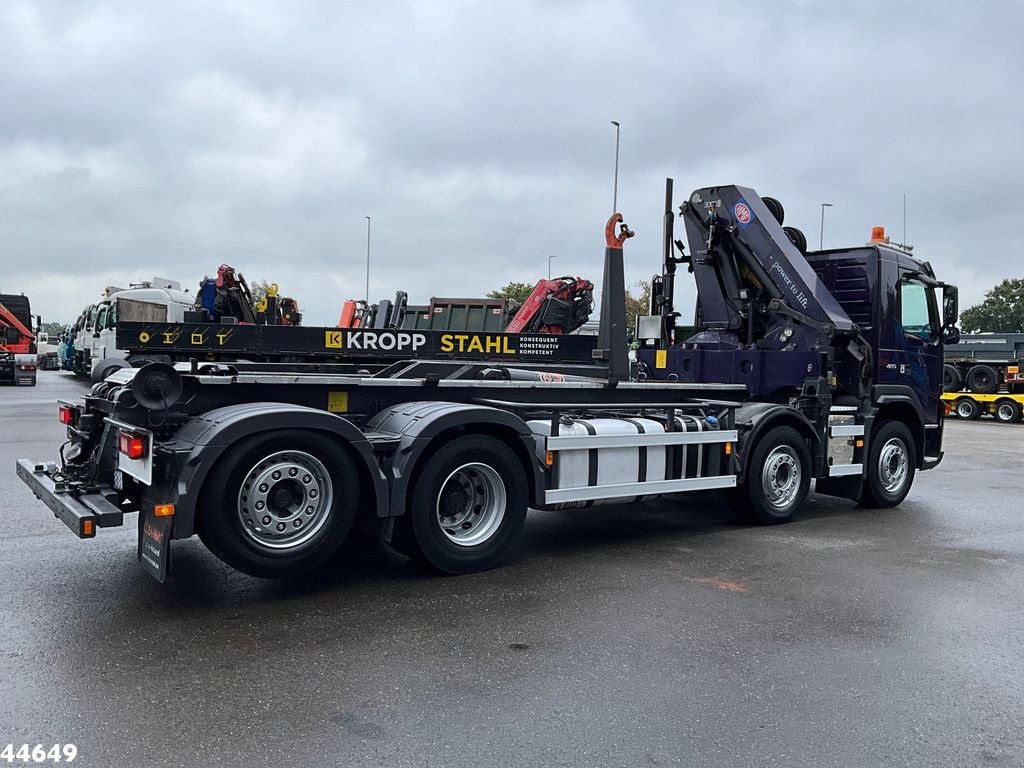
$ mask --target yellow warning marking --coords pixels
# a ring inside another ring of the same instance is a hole
[[[325,333],[325,347],[330,348],[340,348],[343,346],[342,339],[342,331],[338,330],[327,330]]]
[[[657,369],[663,369],[667,367],[667,350],[656,350],[656,355],[655,364]]]
[[[348,411],[348,391],[329,391],[328,396],[327,411],[333,413],[344,413]]]

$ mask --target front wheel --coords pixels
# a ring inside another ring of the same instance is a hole
[[[808,496],[811,477],[811,459],[805,440],[796,429],[786,426],[779,426],[771,429],[760,438],[752,453],[746,472],[744,485],[736,489],[733,499],[757,522],[768,524],[777,524],[789,521]]]
[[[981,410],[977,402],[970,398],[964,397],[956,401],[954,407],[954,411],[958,418],[966,420],[975,420],[980,418],[981,414]]]
[[[497,438],[480,435],[468,435],[453,440],[442,447],[427,461],[418,475],[411,492],[407,523],[418,554],[432,566],[445,573],[460,574],[492,568],[508,557],[519,540],[527,512],[528,482],[523,464],[512,450]]]
[[[900,421],[882,422],[874,432],[869,452],[867,474],[860,502],[865,506],[879,508],[891,508],[901,503],[910,491],[916,471],[916,458],[914,442],[909,428]]]
[[[353,525],[359,500],[359,477],[349,455],[324,434],[294,430],[275,430],[252,437],[225,453],[205,483],[200,502],[199,533],[203,542],[217,557],[238,570],[257,577],[275,578],[295,575],[321,564],[336,551]]]

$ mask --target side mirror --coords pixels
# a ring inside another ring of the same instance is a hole
[[[948,327],[955,326],[959,319],[958,310],[958,289],[955,285],[943,284],[943,326]]]
[[[955,344],[959,342],[960,338],[960,331],[955,326],[947,325],[942,329],[942,340],[944,344]]]

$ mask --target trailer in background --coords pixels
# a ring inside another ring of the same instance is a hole
[[[1024,333],[996,334],[995,333],[961,335],[958,343],[946,345],[944,352],[943,385],[944,391],[951,393],[966,391],[982,395],[993,395],[1003,389],[1012,394],[1024,394]]]
[[[1010,424],[1020,423],[1024,417],[1024,395],[1003,393],[993,394],[980,394],[969,392],[948,392],[941,395],[948,413],[965,420],[977,420],[983,415],[990,415],[1000,422]]]

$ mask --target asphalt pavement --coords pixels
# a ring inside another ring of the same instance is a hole
[[[919,474],[910,498],[895,511],[867,511],[845,502],[815,495],[798,521],[777,528],[747,527],[709,495],[567,513],[531,513],[522,553],[504,568],[471,576],[439,577],[378,546],[351,546],[327,567],[298,582],[262,581],[231,571],[194,540],[176,543],[175,575],[163,586],[141,572],[135,558],[135,525],[101,530],[95,540],[77,541],[14,475],[16,457],[55,460],[62,436],[54,401],[85,390],[67,374],[46,371],[35,389],[0,388],[0,745],[75,743],[82,766],[729,766],[1024,766],[1024,479],[1020,470],[1024,427],[985,422],[947,422],[945,462],[936,470]]]

